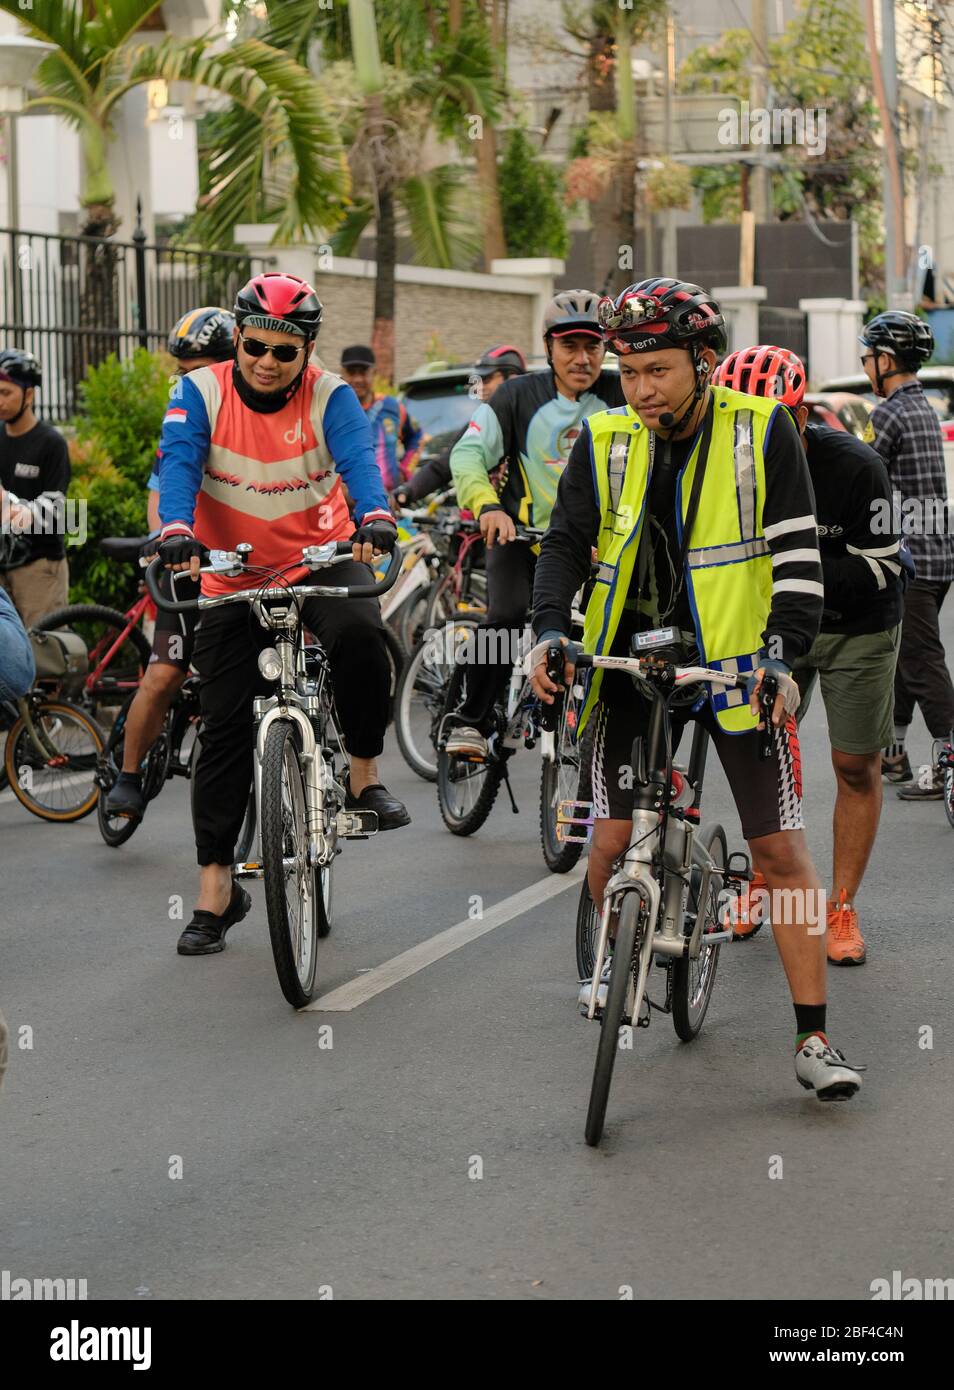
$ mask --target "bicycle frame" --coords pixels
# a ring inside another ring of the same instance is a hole
[[[84,689],[92,690],[117,651],[126,639],[129,633],[139,622],[142,617],[155,619],[156,609],[148,593],[143,593],[125,613],[126,625],[109,648],[102,655],[100,650],[105,644],[105,638],[96,643],[89,653],[90,668],[84,680]],[[139,682],[118,685],[118,689],[133,689]]]
[[[587,1013],[589,1020],[595,1017],[598,991],[607,951],[611,915],[625,893],[638,892],[643,905],[643,932],[638,951],[639,966],[631,1015],[635,1021],[644,998],[652,956],[698,959],[702,948],[703,904],[707,900],[712,874],[725,875],[704,847],[696,843],[694,827],[685,817],[672,816],[669,768],[671,761],[664,725],[669,696],[679,680],[705,680],[732,687],[745,683],[739,676],[700,668],[669,667],[668,695],[642,671],[639,658],[585,657],[578,664],[625,670],[646,685],[653,693],[653,706],[644,747],[641,736],[634,741],[632,765],[637,772],[630,844],[605,887]],[[696,726],[688,778],[694,790],[693,804],[697,809],[701,794],[707,742],[706,730]],[[692,933],[687,936],[684,927],[691,868],[700,869],[697,914]],[[706,946],[732,940],[731,929],[706,935]]]

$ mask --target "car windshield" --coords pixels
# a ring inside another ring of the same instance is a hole
[[[410,414],[421,426],[428,436],[452,430],[460,430],[466,425],[478,403],[470,394],[469,380],[463,379],[458,382],[435,383],[432,387],[415,386],[408,389],[404,398],[405,406]]]

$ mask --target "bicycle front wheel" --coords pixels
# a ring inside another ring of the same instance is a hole
[[[711,998],[717,969],[720,946],[716,944],[707,946],[705,939],[707,934],[721,931],[719,900],[723,882],[722,872],[711,874],[704,902],[700,902],[702,871],[696,864],[691,871],[687,914],[703,915],[701,947],[699,957],[694,960],[684,956],[672,962],[672,1014],[675,1031],[682,1042],[692,1041],[701,1030]],[[701,843],[708,851],[719,871],[724,871],[727,863],[727,846],[725,832],[721,826],[717,825],[701,835]]]
[[[300,1009],[312,1000],[316,982],[318,922],[314,875],[308,863],[307,813],[297,730],[291,720],[278,719],[267,729],[261,769],[261,845],[268,927],[276,969],[283,994],[292,1006]]]
[[[9,732],[4,753],[4,766],[11,789],[24,807],[39,818],[54,822],[73,822],[94,811],[98,798],[97,769],[104,750],[104,739],[96,723],[81,709],[64,701],[44,700],[31,707],[31,719],[37,736],[35,740],[21,715]]]
[[[494,805],[504,774],[504,763],[499,760],[477,762],[449,755],[439,748],[437,758],[437,785],[439,808],[443,821],[451,833],[462,836],[473,834],[484,824]],[[462,706],[466,688],[466,667],[458,666],[451,677],[443,711],[444,715],[457,711]],[[445,719],[445,733],[449,722]]]
[[[631,1022],[635,991],[634,976],[637,933],[643,906],[637,892],[627,892],[621,905],[606,1004],[602,1015],[600,1036],[585,1128],[586,1143],[590,1146],[598,1145],[602,1137],[613,1070],[620,1043],[620,1032],[626,1021]]]
[[[558,838],[558,814],[561,801],[590,803],[593,742],[592,728],[588,727],[580,741],[574,740],[580,704],[568,691],[564,700],[564,710],[555,735],[554,757],[543,759],[540,796],[540,824],[541,844],[546,865],[555,873],[567,873],[578,861],[584,847],[583,841],[563,841]]]
[[[954,768],[949,768],[944,771],[943,790],[943,796],[945,812],[950,825],[954,828]]]

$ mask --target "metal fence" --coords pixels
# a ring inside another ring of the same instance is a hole
[[[18,346],[32,351],[42,363],[44,379],[37,401],[38,414],[51,421],[66,421],[78,408],[77,386],[90,366],[101,363],[111,352],[125,360],[140,346],[154,350],[164,345],[171,325],[189,309],[206,304],[230,307],[238,288],[266,263],[243,253],[203,251],[148,244],[139,219],[131,241],[0,229],[0,346]]]

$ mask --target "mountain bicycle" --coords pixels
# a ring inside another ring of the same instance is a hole
[[[721,945],[732,940],[733,931],[725,926],[724,892],[737,895],[753,875],[745,852],[728,853],[726,835],[720,824],[696,832],[707,745],[705,731],[697,727],[688,774],[674,777],[668,714],[674,695],[706,681],[726,688],[745,688],[748,676],[678,664],[678,634],[671,628],[636,634],[634,657],[580,655],[575,661],[578,672],[593,667],[627,672],[653,700],[647,736],[637,735],[633,746],[634,800],[632,840],[608,881],[598,918],[584,887],[577,922],[578,966],[592,966],[586,1017],[600,1019],[601,1029],[585,1128],[586,1143],[595,1147],[601,1140],[617,1051],[632,1045],[632,1029],[648,1026],[653,1009],[671,1013],[676,1034],[686,1043],[699,1035],[711,1000]],[[757,755],[772,755],[771,713],[777,691],[775,679],[767,675],[760,690],[761,727]],[[661,1005],[648,997],[648,978],[654,957],[665,972],[666,998]],[[605,1003],[597,1009],[604,966],[610,946],[610,924],[617,922]],[[579,804],[564,808],[565,822],[579,827],[588,823]]]
[[[271,947],[282,993],[291,1005],[301,1009],[314,998],[317,975],[317,939],[330,933],[332,922],[332,875],[340,840],[366,838],[377,831],[376,812],[346,810],[343,780],[347,761],[333,697],[333,674],[321,644],[305,646],[301,617],[303,602],[312,597],[345,599],[382,596],[396,581],[403,561],[398,546],[393,549],[384,579],[373,583],[342,586],[285,582],[285,575],[304,566],[316,574],[352,557],[352,542],[332,542],[304,547],[299,560],[278,569],[251,564],[252,546],[243,542],[232,551],[212,551],[202,571],[234,578],[248,575],[254,584],[235,592],[189,600],[167,600],[157,588],[161,561],[155,560],[146,571],[146,584],[157,606],[173,613],[196,607],[200,612],[240,602],[275,640],[259,654],[258,669],[266,680],[275,683],[275,693],[253,699],[255,739],[254,787],[260,854],[235,864],[236,879],[263,879]]]
[[[200,746],[201,732],[198,676],[190,675],[173,698],[157,737],[146,753],[140,766],[143,796],[146,803],[158,796],[166,782],[176,777],[185,777],[194,791],[194,774]],[[108,796],[122,769],[126,720],[136,692],[132,692],[118,713],[97,766],[96,781],[101,793],[96,806],[99,830],[106,844],[115,848],[127,843],[141,822],[141,818],[112,814],[107,805]],[[255,799],[250,787],[248,806],[235,853],[241,862],[247,858],[255,832]]]

